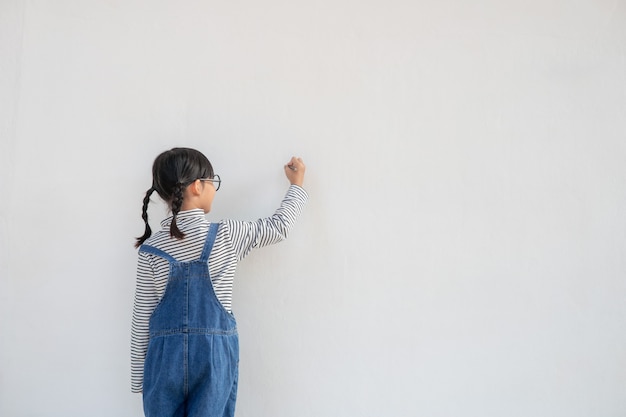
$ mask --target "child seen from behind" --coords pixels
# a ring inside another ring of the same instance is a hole
[[[142,217],[145,223],[145,233],[135,244],[139,248],[136,287],[132,324],[131,357],[131,388],[133,392],[142,393],[145,417],[233,417],[237,392],[239,349],[237,329],[231,307],[233,280],[237,264],[254,249],[277,243],[285,239],[309,198],[303,188],[305,166],[302,159],[293,157],[284,168],[290,186],[281,204],[272,216],[254,221],[224,220],[212,223],[205,218],[222,181],[202,152],[187,148],[175,148],[160,154],[155,160],[152,169],[153,182],[144,199]],[[154,191],[168,204],[172,215],[161,222],[161,230],[153,234],[148,223],[147,207]]]

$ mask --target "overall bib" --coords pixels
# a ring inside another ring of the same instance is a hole
[[[139,251],[156,255],[168,261],[170,265],[169,277],[164,295],[151,316],[149,324],[149,343],[144,366],[143,399],[145,417],[233,417],[237,392],[239,348],[235,317],[226,311],[215,295],[209,273],[208,260],[219,225],[211,223],[200,259],[181,263],[162,250],[143,244]]]

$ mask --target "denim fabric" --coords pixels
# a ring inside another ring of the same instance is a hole
[[[145,417],[233,417],[237,392],[239,351],[238,337],[235,318],[224,309],[215,294],[209,274],[208,260],[219,225],[211,224],[201,256],[198,260],[180,263],[168,254],[155,247],[144,245],[139,250],[165,258],[170,264],[170,274],[164,295],[151,316],[149,325],[150,337],[144,369],[143,396]]]

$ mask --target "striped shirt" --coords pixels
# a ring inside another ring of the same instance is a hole
[[[226,220],[222,220],[209,259],[209,271],[216,296],[227,311],[231,312],[233,281],[237,263],[247,256],[252,249],[274,244],[284,240],[303,208],[308,198],[306,191],[298,186],[291,184],[280,206],[271,217],[263,218],[253,222]],[[137,393],[142,392],[143,368],[149,340],[149,319],[164,293],[169,273],[169,265],[167,261],[155,255],[140,252],[138,256],[137,275],[131,334],[131,391]],[[172,217],[167,218],[161,223],[162,229],[143,242],[166,252],[179,261],[191,261],[199,258],[211,223],[205,218],[202,208],[180,212],[177,217],[177,225],[186,237],[181,240],[170,237],[169,229]]]

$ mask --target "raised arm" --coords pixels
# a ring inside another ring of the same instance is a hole
[[[279,207],[272,216],[260,219],[254,222],[236,221],[229,220],[224,222],[229,229],[233,247],[239,260],[243,259],[253,249],[274,244],[286,239],[291,229],[300,215],[308,198],[306,191],[302,187],[306,167],[301,158],[294,157],[284,166],[285,174],[291,185]]]

